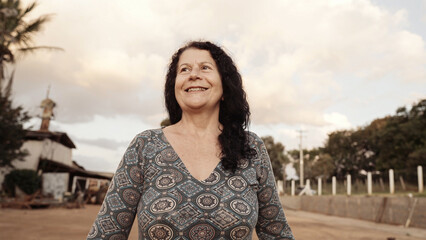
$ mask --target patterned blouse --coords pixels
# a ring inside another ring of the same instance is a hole
[[[271,165],[267,151],[261,139],[253,133],[248,132],[250,144],[257,152],[255,157],[241,161],[235,174],[225,170],[220,162],[207,179],[200,181],[194,178],[189,172],[166,138],[161,129],[143,131],[135,137],[126,151],[111,182],[106,196],[96,219],[86,239],[101,239],[120,240],[128,238],[135,216],[138,220],[139,239],[167,240],[172,239],[200,240],[221,239],[251,239],[255,228],[259,239],[294,239],[278,197]]]

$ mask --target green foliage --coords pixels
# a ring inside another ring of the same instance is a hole
[[[32,194],[36,192],[40,187],[40,177],[38,176],[36,171],[27,169],[23,169],[21,170],[15,170],[11,171],[8,175],[6,175],[4,183],[4,188],[9,195],[14,196],[15,196],[15,186],[18,186],[21,190],[27,194]]]
[[[5,91],[5,97],[6,96],[10,95],[11,82],[13,78],[13,73],[10,77],[9,82],[5,90],[3,89],[2,85],[5,78],[5,74],[6,63],[11,64],[15,63],[16,55],[18,53],[24,54],[33,52],[41,49],[60,50],[61,48],[44,46],[35,46],[33,42],[34,36],[41,31],[46,22],[50,21],[51,15],[43,15],[34,19],[28,20],[28,15],[36,8],[37,4],[36,2],[29,3],[28,6],[23,6],[19,0],[1,0],[0,3],[0,91]]]
[[[426,147],[426,99],[424,99],[413,105],[409,111],[399,108],[396,115],[387,118],[386,125],[378,132],[374,142],[377,151],[376,168],[380,171],[391,168],[395,169],[396,172],[404,175],[409,181],[414,182],[417,178],[415,169],[419,165],[426,166],[426,155],[424,155]]]
[[[13,167],[12,162],[14,160],[22,160],[27,155],[26,151],[21,149],[24,142],[25,135],[25,131],[23,128],[23,124],[29,120],[30,118],[27,113],[23,110],[21,106],[15,107],[12,106],[12,103],[9,97],[2,96],[0,91],[0,167],[8,166]]]
[[[25,133],[22,126],[29,118],[26,112],[20,106],[14,107],[12,103],[11,94],[13,75],[13,70],[10,76],[6,77],[6,67],[14,64],[18,53],[24,54],[43,49],[52,49],[57,50],[60,48],[41,46],[35,46],[33,42],[34,37],[50,19],[50,15],[43,15],[33,19],[29,20],[28,16],[37,6],[36,2],[29,3],[27,6],[23,6],[19,0],[0,0],[0,167],[5,166],[9,166],[13,167],[10,162],[15,159],[22,160],[25,155],[24,151],[20,150],[24,140]]]
[[[37,2],[29,3],[27,7],[22,5],[20,0],[0,0],[0,23],[1,33],[0,38],[1,46],[1,56],[3,61],[10,62],[14,62],[15,58],[15,51],[24,52],[31,52],[42,48],[49,49],[59,49],[54,47],[38,46],[34,46],[33,37],[42,30],[43,26],[51,19],[51,15],[43,15],[31,20],[26,19],[37,6]]]
[[[371,144],[371,140],[369,137],[370,132],[365,129],[359,129],[357,130],[351,130],[337,131],[329,134],[328,140],[324,148],[324,153],[329,154],[332,158],[332,163],[335,167],[333,173],[337,178],[342,179],[348,174],[356,177],[361,169],[368,171],[374,170],[374,163],[375,153],[372,148]]]
[[[168,118],[165,119],[160,123],[161,127],[166,127],[171,125],[170,119]]]
[[[309,150],[305,149],[303,150],[304,166],[304,178],[313,181],[319,177],[326,179],[330,178],[334,173],[335,166],[334,165],[331,156],[328,154],[323,152],[323,148],[316,148]],[[299,150],[292,150],[288,152],[292,157],[293,159],[297,160],[293,165],[298,175],[300,176],[300,164],[299,160],[300,158],[300,154]]]
[[[262,139],[264,143],[271,161],[272,166],[273,170],[276,180],[283,180],[283,171],[282,164],[285,164],[289,162],[289,159],[284,155],[284,151],[285,147],[279,142],[275,143],[273,137],[269,136],[268,136],[260,138]]]
[[[336,131],[329,134],[324,147],[310,150],[303,149],[304,157],[304,174],[306,179],[313,179],[318,177],[327,178],[335,175],[338,179],[344,179],[347,174],[351,174],[352,178],[362,180],[366,177],[360,174],[361,170],[376,172],[386,177],[389,169],[394,169],[396,175],[403,176],[408,182],[415,183],[417,180],[417,173],[416,169],[418,165],[426,166],[426,98],[412,105],[411,110],[404,107],[397,108],[395,115],[389,116],[382,118],[376,119],[366,126],[357,129]],[[288,152],[295,160],[299,160],[299,150],[292,150]],[[298,161],[293,165],[299,175],[299,162]]]
[[[394,169],[396,174],[400,174],[406,178],[409,182],[415,182],[417,178],[416,168],[419,164],[425,166],[426,162],[426,98],[415,103],[409,111],[406,107],[397,108],[395,115],[374,120],[368,126],[353,130],[338,131],[330,133],[323,152],[329,154],[332,158],[332,162],[335,167],[333,174],[342,179],[346,174],[350,174],[354,177],[358,179],[360,170],[371,171],[378,171],[385,175],[388,169]]]

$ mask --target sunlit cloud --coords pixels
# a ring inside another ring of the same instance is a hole
[[[291,1],[287,0],[277,1],[184,1],[70,1],[41,0],[35,14],[54,13],[53,19],[36,39],[37,44],[58,46],[66,50],[62,52],[40,52],[20,59],[16,69],[14,95],[17,102],[25,106],[34,115],[39,114],[38,104],[46,96],[47,86],[51,84],[50,97],[58,104],[55,121],[57,126],[77,137],[77,145],[84,145],[86,150],[77,150],[76,155],[95,161],[97,152],[101,152],[103,148],[96,148],[89,157],[87,153],[93,144],[83,139],[117,141],[109,132],[112,126],[134,134],[147,128],[158,127],[162,119],[166,117],[162,94],[167,65],[173,52],[188,40],[199,39],[209,40],[222,45],[233,58],[241,72],[251,107],[253,129],[259,129],[259,135],[272,135],[289,147],[297,147],[297,129],[307,129],[306,144],[312,147],[322,145],[328,132],[339,129],[355,127],[394,111],[397,107],[425,97],[426,87],[426,59],[425,40],[420,33],[409,30],[411,12],[404,8],[392,11],[369,0],[357,1],[315,1],[309,0]],[[82,126],[97,130],[87,132],[76,130]],[[138,124],[128,125],[129,119],[138,119]],[[101,121],[103,129],[98,128]]]

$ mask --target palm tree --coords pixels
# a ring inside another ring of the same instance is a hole
[[[14,64],[18,54],[32,53],[31,52],[42,49],[60,49],[60,48],[44,46],[35,46],[33,42],[34,35],[41,31],[43,25],[50,20],[51,15],[43,15],[37,18],[31,20],[27,20],[29,13],[37,6],[36,2],[30,3],[27,7],[22,6],[21,1],[17,0],[0,0],[0,147],[0,167],[5,166],[13,167],[12,162],[17,159],[22,159],[26,154],[25,150],[21,149],[25,136],[25,131],[22,125],[30,118],[21,106],[14,107],[11,98],[11,90],[14,73],[12,70],[6,80],[6,67]],[[6,83],[5,87],[2,86]]]
[[[16,55],[20,53],[24,54],[36,51],[42,49],[61,49],[56,47],[42,46],[35,46],[33,40],[34,35],[41,31],[44,24],[51,19],[51,15],[43,15],[37,18],[31,20],[27,20],[28,14],[37,6],[37,2],[34,2],[25,7],[22,6],[21,1],[17,0],[0,0],[0,97],[4,90],[4,96],[9,96],[13,79],[13,70],[10,75],[6,86],[3,91],[3,83],[6,79],[5,72],[6,64],[15,64]]]

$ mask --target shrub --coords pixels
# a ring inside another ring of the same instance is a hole
[[[40,187],[41,178],[38,176],[36,171],[27,169],[18,169],[20,170],[15,170],[11,171],[8,175],[6,175],[4,183],[4,188],[8,194],[8,195],[13,196],[15,196],[15,186],[18,186],[21,190],[27,194],[32,194],[36,192]]]

